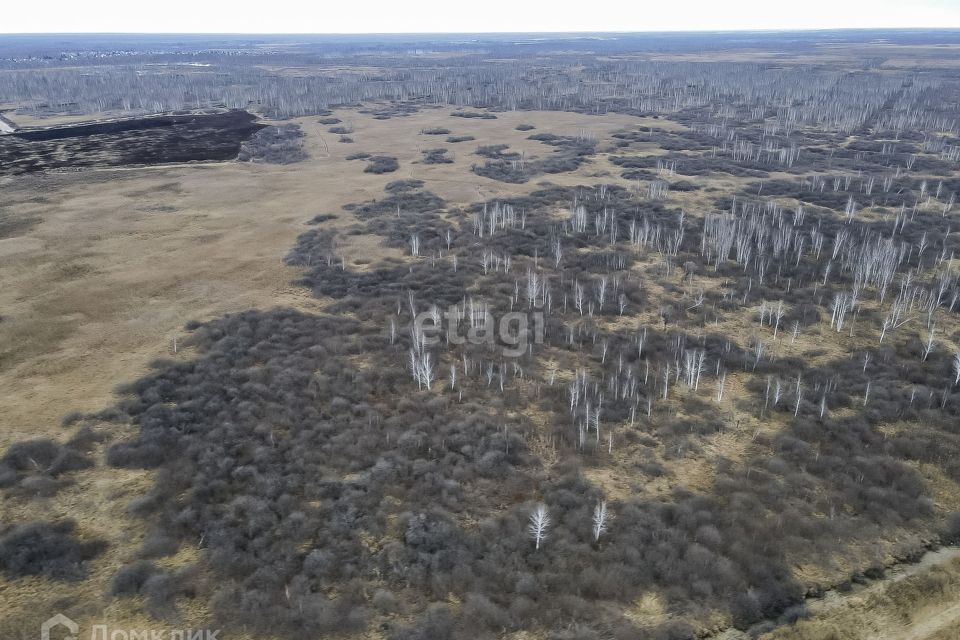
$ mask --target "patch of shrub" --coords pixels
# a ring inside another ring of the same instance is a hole
[[[517,184],[526,182],[530,179],[530,175],[518,164],[507,161],[488,161],[481,165],[474,165],[470,168],[475,174],[484,177],[503,182]]]
[[[150,577],[158,571],[157,567],[151,562],[145,560],[141,560],[125,566],[118,571],[111,580],[110,594],[116,596],[129,596],[139,594],[142,588]]]
[[[304,135],[299,125],[293,124],[263,127],[241,145],[238,160],[244,162],[262,162],[270,164],[288,164],[302,161],[308,157],[303,148],[303,139]]]
[[[42,576],[57,580],[79,580],[86,576],[86,562],[100,554],[107,547],[103,541],[80,542],[73,535],[75,524],[70,519],[53,523],[40,522],[18,525],[4,533],[0,540],[0,568],[13,577],[28,576]]]
[[[393,172],[399,169],[399,164],[396,158],[384,156],[371,156],[368,160],[368,165],[365,167],[364,172],[369,173],[380,174]]]
[[[66,447],[48,439],[37,439],[18,442],[11,445],[0,461],[0,486],[24,497],[54,495],[63,483],[59,479],[62,475],[93,466],[93,461],[74,447],[82,441],[72,442]]]
[[[88,425],[84,425],[67,441],[66,447],[77,452],[90,452],[95,446],[108,440],[110,436],[105,432],[99,431]]]
[[[560,173],[574,171],[587,161],[583,156],[564,156],[562,157],[551,157],[544,160],[539,163],[540,170],[547,174],[556,173]]]
[[[447,149],[443,148],[439,148],[435,149],[425,150],[421,153],[424,155],[422,162],[425,164],[448,164],[453,163],[453,159],[447,156]]]
[[[585,156],[592,155],[595,151],[596,143],[594,139],[581,136],[559,136],[554,134],[544,133],[529,135],[528,139],[542,142],[574,156]]]
[[[493,145],[486,145],[478,147],[474,153],[483,157],[494,160],[513,159],[519,158],[520,154],[516,152],[512,152],[508,151],[510,145],[504,144],[497,144]]]
[[[374,119],[381,120],[386,120],[395,117],[406,117],[420,111],[421,105],[414,102],[395,101],[391,101],[391,103],[385,106],[379,106],[372,108],[365,108],[359,109],[360,113],[367,113],[372,115]]]
[[[384,188],[387,193],[392,194],[408,192],[417,190],[421,188],[425,185],[424,181],[417,179],[405,179],[388,183]]]
[[[960,512],[953,512],[948,514],[942,529],[940,537],[943,544],[956,544],[960,543]]]
[[[486,112],[460,111],[456,111],[449,114],[453,117],[457,117],[469,119],[497,119],[496,115],[492,113]]]
[[[399,603],[398,598],[391,592],[383,589],[379,589],[373,593],[372,605],[379,611],[383,613],[392,613],[397,610]]]
[[[387,557],[371,557],[356,534],[384,536],[384,524],[377,506],[389,495],[401,497],[404,505],[418,514],[410,516],[397,552],[414,554],[402,562],[439,560],[459,528],[432,508],[481,513],[491,507],[464,501],[459,485],[473,477],[501,481],[529,461],[517,430],[504,434],[481,406],[469,404],[454,418],[447,404],[404,402],[390,410],[394,392],[375,400],[372,389],[407,388],[410,382],[379,365],[364,374],[347,363],[373,338],[353,320],[310,316],[285,309],[270,313],[248,312],[200,327],[192,340],[202,357],[192,362],[168,363],[128,388],[135,401],[123,404],[141,431],[124,449],[162,467],[150,520],[156,531],[194,542],[202,536],[208,561],[222,579],[210,597],[219,615],[256,628],[338,630],[359,628],[365,620],[359,596],[370,566],[381,561],[393,576]],[[142,562],[117,579],[117,593],[146,588],[154,576]],[[318,588],[337,580],[339,596],[332,601]],[[385,416],[380,435],[368,430],[374,415]],[[505,484],[515,491],[525,479],[520,472]],[[384,436],[396,443],[394,451],[382,449]],[[432,469],[425,475],[410,473],[425,463]],[[427,565],[413,564],[414,573],[427,570]],[[238,392],[243,401],[224,401]],[[269,426],[258,417],[270,414]],[[442,450],[442,461],[430,459]]]
[[[415,184],[420,181],[400,180],[389,183],[392,188],[388,190],[388,195],[383,198],[356,204],[345,205],[344,209],[353,212],[360,218],[365,220],[376,217],[387,216],[395,216],[399,207],[400,212],[415,213],[422,218],[433,218],[432,213],[445,209],[447,204],[444,200],[429,191],[422,190]]]

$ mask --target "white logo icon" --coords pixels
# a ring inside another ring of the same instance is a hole
[[[56,614],[44,622],[41,627],[41,640],[50,640],[51,630],[58,626],[63,626],[69,631],[71,635],[65,636],[62,640],[77,640],[77,636],[79,629],[79,625],[63,614]]]

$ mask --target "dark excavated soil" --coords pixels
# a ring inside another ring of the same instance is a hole
[[[52,169],[157,164],[212,160],[228,160],[237,157],[242,142],[264,126],[255,122],[256,117],[240,109],[223,113],[170,115],[24,131],[0,137],[0,175],[16,175]]]

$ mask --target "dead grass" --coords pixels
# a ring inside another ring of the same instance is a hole
[[[955,632],[960,625],[960,559],[955,558],[949,562],[883,583],[852,596],[840,598],[822,605],[823,611],[806,620],[761,636],[764,640],[819,640],[824,639],[849,640],[912,640],[956,638]]]

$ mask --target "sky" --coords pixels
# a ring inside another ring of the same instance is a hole
[[[276,4],[235,0],[230,3],[199,0],[162,0],[151,2],[132,0],[47,0],[39,4],[21,1],[5,3],[0,10],[0,33],[422,33],[651,31],[763,30],[861,28],[960,28],[960,0],[801,0],[794,3],[780,0],[577,0],[365,0],[343,2],[290,0]]]

